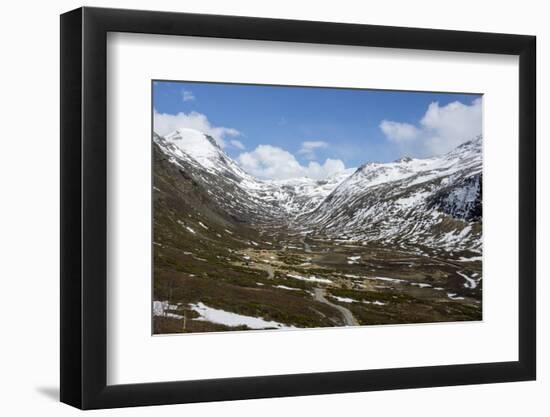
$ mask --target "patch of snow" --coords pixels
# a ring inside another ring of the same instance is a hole
[[[458,297],[456,293],[447,293],[448,298],[452,300],[462,300],[465,298],[460,296],[459,295]]]
[[[361,258],[361,256],[349,256],[351,257],[347,257],[347,263],[351,265],[352,264],[357,264]]]
[[[285,329],[291,329],[296,327],[290,326],[274,321],[266,320],[260,317],[252,317],[230,312],[224,310],[212,308],[200,302],[196,304],[190,304],[191,308],[201,316],[193,320],[202,321],[206,321],[227,326],[234,327],[244,325],[252,329],[266,329],[270,328]]]
[[[466,280],[466,281],[464,284],[465,287],[471,289],[475,289],[477,286],[477,281],[469,277],[463,273],[457,271],[457,275],[458,274]]]
[[[284,285],[277,285],[273,287],[276,288],[282,289],[286,290],[299,291],[301,290],[298,288],[289,287]]]
[[[377,300],[373,301],[362,300],[364,301],[361,301],[365,304],[371,304],[381,306],[388,304]]]
[[[404,197],[397,200],[396,201],[395,203],[403,208],[411,208],[416,207],[422,203],[423,203],[425,199],[430,193],[428,192],[418,192],[415,194],[413,194],[408,197]]]
[[[328,279],[320,278],[313,276],[313,275],[309,277],[304,277],[299,275],[291,274],[287,274],[288,277],[304,281],[314,282],[325,283],[332,283],[332,281]]]
[[[426,283],[411,283],[411,285],[420,287],[421,288],[426,288],[431,287],[431,285]]]
[[[393,278],[374,276],[376,277],[366,277],[367,279],[374,280],[378,280],[392,282],[398,283],[403,282],[406,280]]]
[[[349,303],[357,302],[357,300],[351,299],[351,298],[335,296],[336,295],[331,295],[331,297],[340,302]]]
[[[463,262],[467,262],[482,261],[482,256],[477,256],[479,257],[474,257],[470,258],[460,257],[459,261]]]

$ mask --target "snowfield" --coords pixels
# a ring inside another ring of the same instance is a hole
[[[331,294],[331,298],[332,298],[340,302],[349,303],[353,303],[358,301],[347,297],[343,297],[332,295]]]
[[[287,274],[287,276],[291,278],[300,280],[305,281],[323,283],[328,283],[328,284],[332,283],[332,281],[328,279],[315,277],[315,276],[306,277],[294,274]]]
[[[207,306],[201,302],[194,304],[190,304],[190,307],[200,315],[200,317],[193,320],[203,321],[207,321],[218,324],[234,327],[244,325],[252,329],[266,329],[270,328],[287,329],[294,329],[294,326],[289,326],[273,321],[268,321],[261,318],[247,316],[225,311],[220,309],[215,309]]]

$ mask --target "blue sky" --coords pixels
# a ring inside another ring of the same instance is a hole
[[[153,105],[155,113],[155,130],[164,135],[174,127],[193,127],[212,130],[212,134],[230,156],[236,159],[246,169],[246,161],[254,163],[247,170],[262,177],[260,168],[265,161],[260,153],[254,154],[260,145],[269,145],[262,154],[274,148],[281,149],[292,155],[300,166],[306,167],[313,162],[323,166],[328,159],[341,161],[346,168],[356,167],[368,161],[388,162],[405,155],[424,157],[445,152],[481,133],[481,95],[325,88],[268,86],[208,83],[154,81],[153,86]],[[259,160],[246,159],[255,155]]]

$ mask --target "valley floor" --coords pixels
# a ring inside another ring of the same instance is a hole
[[[291,235],[281,232],[261,233],[257,241],[240,239],[239,244],[222,246],[196,246],[191,238],[187,243],[179,241],[177,248],[161,242],[155,242],[155,263],[153,317],[154,334],[261,329],[283,329],[346,326],[464,321],[482,320],[482,278],[481,257],[474,252],[454,253],[407,246],[392,247],[381,244],[359,244],[355,242],[327,240],[300,235]],[[235,239],[226,230],[228,240]]]

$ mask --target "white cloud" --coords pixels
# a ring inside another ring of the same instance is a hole
[[[182,99],[184,102],[189,101],[194,101],[196,98],[192,92],[188,90],[183,89],[182,92]]]
[[[424,156],[445,153],[462,143],[474,138],[482,133],[482,100],[478,98],[469,105],[456,101],[441,107],[438,102],[432,102],[417,126],[407,123],[384,120],[380,123],[380,128],[389,141],[399,144],[403,151],[419,156]]]
[[[380,125],[381,129],[388,139],[397,142],[408,141],[417,138],[420,132],[415,126],[407,123],[402,123],[391,121],[383,120]]]
[[[343,171],[346,169],[345,164],[339,159],[332,159],[328,158],[323,165],[316,162],[310,162],[306,168],[308,173],[307,176],[317,179],[322,179],[333,175]]]
[[[298,154],[304,155],[305,158],[310,159],[315,159],[316,155],[315,156],[315,151],[318,149],[326,148],[328,147],[328,143],[323,141],[306,141],[302,142],[301,147],[298,152]]]
[[[244,150],[245,148],[244,144],[240,141],[235,139],[231,140],[230,139],[230,144],[236,148],[241,149],[239,150]]]
[[[221,147],[226,147],[226,137],[235,137],[241,135],[238,130],[231,128],[213,126],[205,115],[197,112],[184,113],[182,112],[174,115],[165,113],[158,113],[155,109],[154,114],[154,131],[159,135],[163,136],[176,130],[179,128],[189,128],[197,130],[212,136]]]
[[[270,145],[259,145],[254,151],[242,153],[238,158],[239,164],[249,173],[259,178],[266,179],[287,179],[301,177],[308,177],[316,179],[322,179],[345,170],[345,165],[341,160],[327,159],[323,165],[316,162],[311,162],[306,166],[301,165],[296,159],[294,155],[284,149]]]

